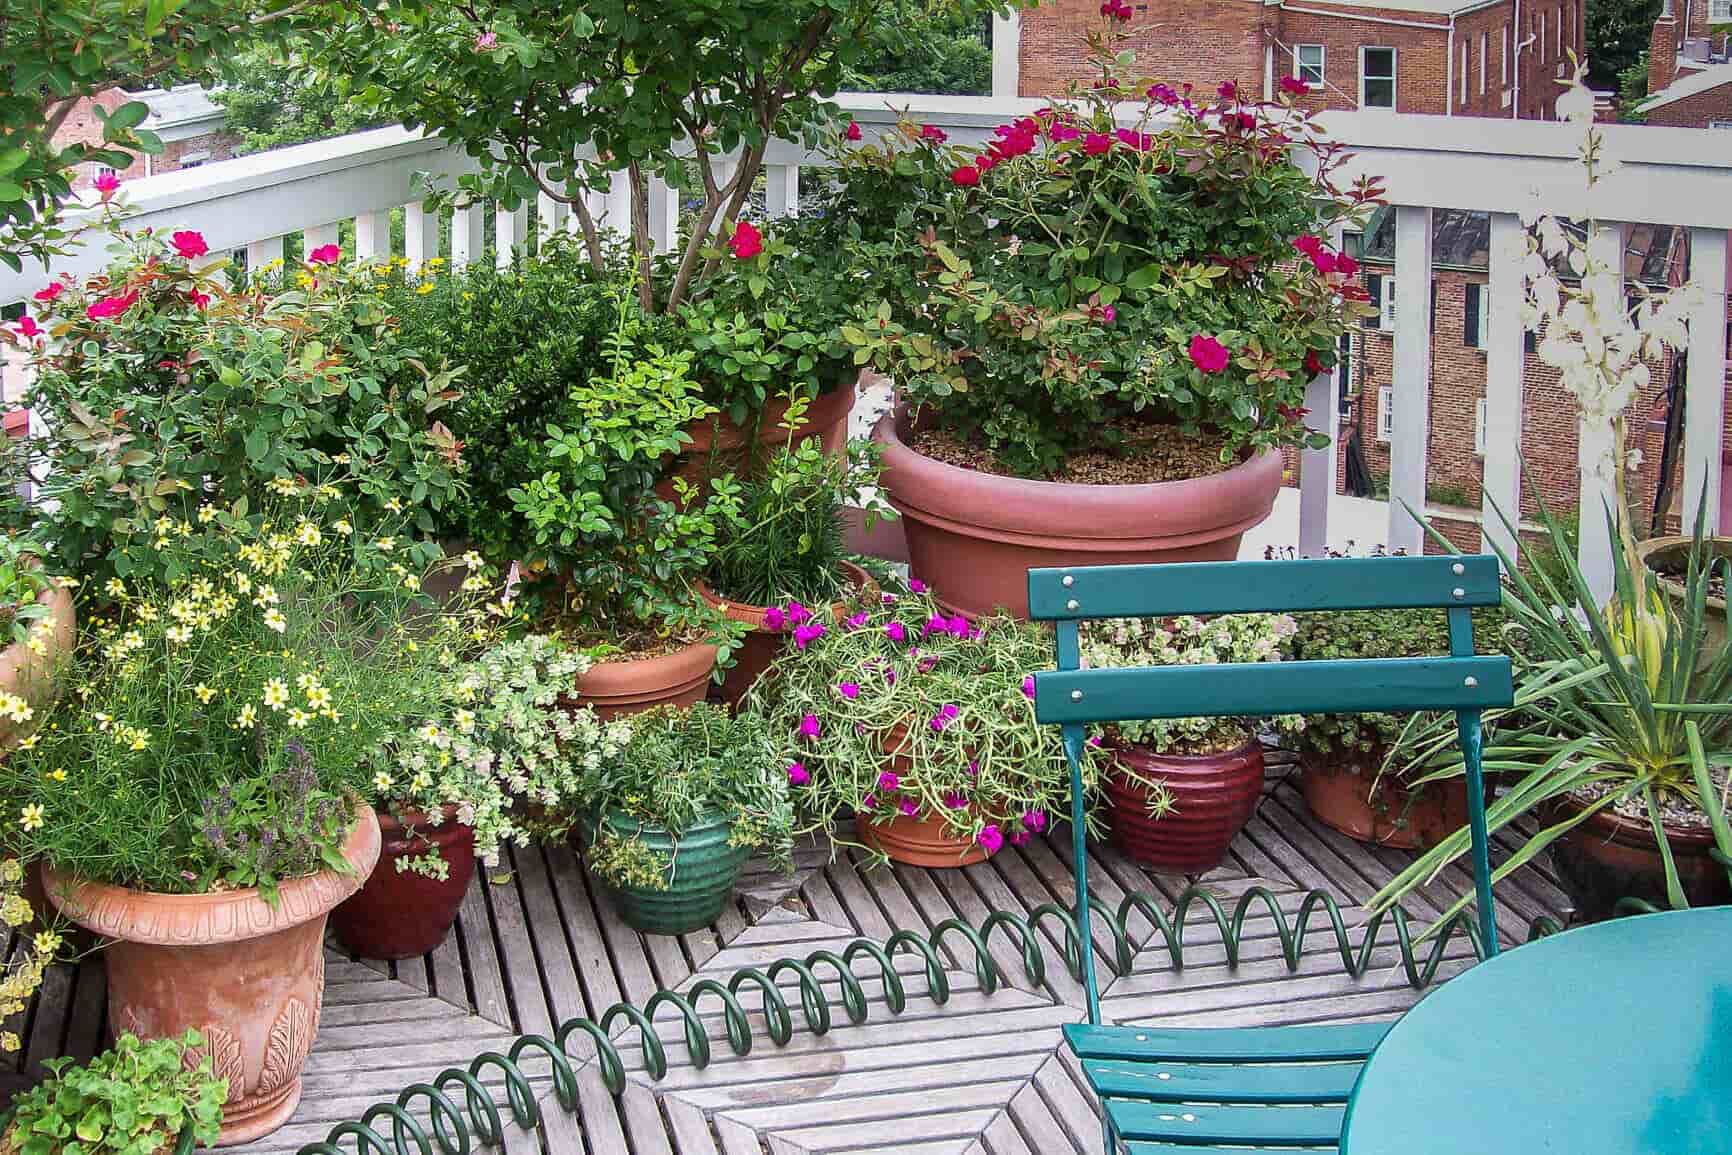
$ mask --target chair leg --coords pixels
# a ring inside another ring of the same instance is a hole
[[[1118,1155],[1118,1135],[1109,1115],[1106,1114],[1104,1101],[1101,1105],[1104,1140],[1104,1148],[1106,1155]]]

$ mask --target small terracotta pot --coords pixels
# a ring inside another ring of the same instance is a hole
[[[707,602],[722,611],[726,617],[747,624],[749,631],[734,655],[736,663],[725,672],[719,695],[731,706],[736,706],[749,688],[783,651],[793,633],[792,625],[773,630],[763,623],[770,607],[725,600],[706,587],[700,590]],[[815,612],[815,616],[829,624],[840,622],[855,604],[878,593],[878,587],[867,571],[851,562],[840,562],[851,590],[846,597]]]
[[[1663,908],[1668,905],[1664,865],[1650,824],[1601,809],[1551,845],[1552,860],[1562,887],[1570,896],[1579,919],[1597,921],[1612,917],[1617,900],[1627,897],[1643,899]],[[1708,855],[1715,844],[1711,830],[1700,827],[1682,828],[1664,823],[1667,840],[1684,893],[1691,906],[1732,904],[1732,884],[1726,868]],[[1546,820],[1552,824],[1580,813],[1584,806],[1568,797],[1555,802]]]
[[[342,946],[362,958],[392,960],[419,957],[434,949],[449,934],[475,871],[475,829],[456,821],[457,806],[445,805],[441,824],[429,825],[426,813],[405,811],[402,821],[386,810],[374,810],[383,837],[379,864],[359,891],[332,912],[329,925]],[[421,857],[435,850],[448,866],[447,878],[438,880],[397,865],[400,861]]]
[[[883,853],[892,861],[913,866],[934,868],[961,867],[985,861],[992,854],[971,838],[950,833],[942,817],[921,815],[911,817],[899,814],[881,818],[861,814],[856,817],[857,831],[864,844]]]
[[[324,981],[324,935],[328,913],[361,886],[379,859],[381,834],[370,806],[357,805],[355,827],[342,850],[354,873],[322,872],[281,884],[277,906],[268,905],[254,888],[193,895],[158,894],[76,879],[49,869],[43,876],[50,899],[75,922],[113,941],[106,949],[109,1030],[115,1036],[130,1032],[142,1038],[179,1037],[190,1028],[202,1032],[215,1073],[230,1080],[219,1146],[249,1142],[275,1131],[290,1118],[301,1096],[301,1072],[318,1028]]]
[[[671,654],[599,661],[577,679],[575,695],[561,699],[562,704],[575,707],[592,706],[601,719],[640,712],[663,704],[690,705],[704,698],[717,658],[717,648],[706,643],[693,643]]]
[[[788,431],[780,427],[789,405],[784,397],[767,400],[756,428],[739,425],[719,413],[687,426],[685,430],[693,439],[679,458],[673,474],[698,485],[728,472],[747,476],[755,472],[761,462],[789,439]],[[857,382],[849,382],[815,398],[808,408],[802,426],[791,436],[794,444],[818,437],[826,453],[840,455],[846,447],[849,416],[857,396]],[[671,478],[657,485],[657,492],[667,500],[674,498]]]
[[[1387,775],[1372,793],[1383,758],[1380,750],[1364,754],[1322,754],[1310,751],[1301,756],[1300,789],[1308,805],[1319,821],[1360,842],[1403,849],[1427,849],[1468,823],[1468,807],[1465,781],[1457,777],[1413,791]]]
[[[57,665],[71,655],[76,640],[74,604],[71,591],[52,584],[38,599],[47,605],[51,628],[44,632],[45,654],[34,654],[24,643],[14,643],[0,650],[0,690],[24,699],[35,709],[32,720],[20,725],[0,720],[0,757],[13,749],[39,725],[58,695]]]
[[[1158,753],[1137,745],[1111,744],[1115,766],[1102,779],[1109,806],[1107,817],[1113,843],[1136,861],[1163,873],[1200,874],[1219,866],[1229,846],[1257,808],[1264,782],[1264,759],[1261,743],[1252,735],[1239,747],[1226,753],[1190,756]],[[1173,808],[1159,819],[1149,815],[1149,792],[1117,768],[1127,767],[1146,777],[1162,781],[1173,800]]]
[[[880,419],[871,436],[883,446],[882,486],[890,503],[901,515],[912,575],[929,584],[947,608],[980,617],[1002,605],[1021,618],[1027,618],[1027,572],[1030,567],[1225,560],[1235,559],[1243,533],[1268,517],[1282,482],[1282,457],[1271,451],[1215,475],[1173,482],[1129,485],[1058,483],[996,475],[955,467],[917,453],[903,441],[914,426],[905,408]]]

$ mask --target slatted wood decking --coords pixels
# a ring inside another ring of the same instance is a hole
[[[517,853],[509,871],[472,886],[454,934],[427,958],[391,966],[330,956],[325,1012],[298,1113],[287,1129],[243,1150],[249,1155],[294,1151],[411,1083],[574,1016],[597,1017],[616,1001],[644,1002],[656,991],[867,938],[882,940],[900,928],[929,930],[950,917],[978,926],[992,908],[1028,913],[1043,903],[1071,901],[1063,830],[1051,839],[1005,850],[985,864],[960,870],[868,869],[815,845],[802,850],[794,877],[749,872],[737,904],[707,931],[677,939],[641,936],[623,927],[570,852],[558,847]],[[756,995],[741,995],[757,1032],[748,1056],[731,1053],[713,1000],[701,1004],[714,1046],[709,1067],[692,1065],[677,1016],[664,1009],[655,1022],[669,1060],[665,1079],[648,1077],[633,1031],[616,1031],[629,1076],[625,1093],[609,1096],[593,1061],[579,1067],[579,1115],[562,1112],[551,1093],[546,1063],[529,1064],[547,1119],[542,1135],[507,1128],[505,1148],[514,1155],[786,1155],[849,1151],[931,1155],[1052,1155],[1100,1151],[1101,1129],[1059,1028],[1081,1018],[1082,991],[1065,971],[1056,937],[1047,934],[1045,983],[1031,983],[1009,938],[994,936],[993,953],[1012,985],[989,995],[981,990],[966,947],[944,951],[951,996],[942,1007],[928,996],[924,967],[908,954],[895,957],[909,1000],[900,1016],[891,1013],[870,963],[856,966],[871,1012],[861,1025],[849,1024],[829,979],[836,1024],[822,1037],[807,1029],[787,982],[795,1029],[781,1049],[764,1036]],[[1289,974],[1269,915],[1250,918],[1239,967],[1229,970],[1218,932],[1193,909],[1183,971],[1175,970],[1146,920],[1132,920],[1135,967],[1117,980],[1100,965],[1105,1014],[1114,1021],[1216,1026],[1374,1019],[1398,1014],[1415,1000],[1392,944],[1377,951],[1371,971],[1357,981],[1343,974],[1332,936],[1310,938],[1298,973]],[[1288,912],[1311,886],[1362,902],[1407,856],[1354,843],[1315,822],[1287,777],[1294,767],[1277,755],[1262,805],[1221,868],[1201,880],[1225,900],[1259,883],[1279,893]],[[45,1058],[88,1055],[100,1046],[105,1010],[101,963],[57,967],[27,1017],[25,1051],[7,1075],[12,1086],[38,1076]],[[1091,882],[1110,907],[1130,888],[1158,895],[1165,910],[1189,880],[1147,873],[1104,846],[1091,860]],[[1566,899],[1547,875],[1529,868],[1500,888],[1501,924],[1519,937],[1532,917],[1562,912]],[[1472,962],[1466,940],[1456,940],[1440,973],[1455,973]],[[1436,916],[1439,903],[1422,897],[1408,907],[1421,920]],[[1458,893],[1470,883],[1464,870],[1447,882]]]

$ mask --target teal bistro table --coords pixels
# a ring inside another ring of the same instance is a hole
[[[1350,1155],[1732,1155],[1732,908],[1718,907],[1620,918],[1530,942],[1473,967],[1429,994],[1391,1028],[1367,1061],[1350,1098],[1340,1152]]]

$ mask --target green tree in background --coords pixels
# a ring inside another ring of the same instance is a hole
[[[845,86],[862,91],[984,95],[990,91],[991,73],[990,17],[977,10],[965,13],[954,0],[889,0],[868,38],[865,53],[850,69]]]
[[[1622,91],[1621,76],[1639,59],[1645,60],[1653,25],[1661,10],[1662,0],[1588,0],[1585,16],[1586,45],[1589,65],[1589,84],[1596,90]]]
[[[211,95],[225,110],[227,127],[242,137],[236,153],[250,153],[318,140],[380,126],[388,120],[351,99],[341,82],[316,84],[305,62],[274,46],[258,45],[241,52],[223,67],[222,87]]]

